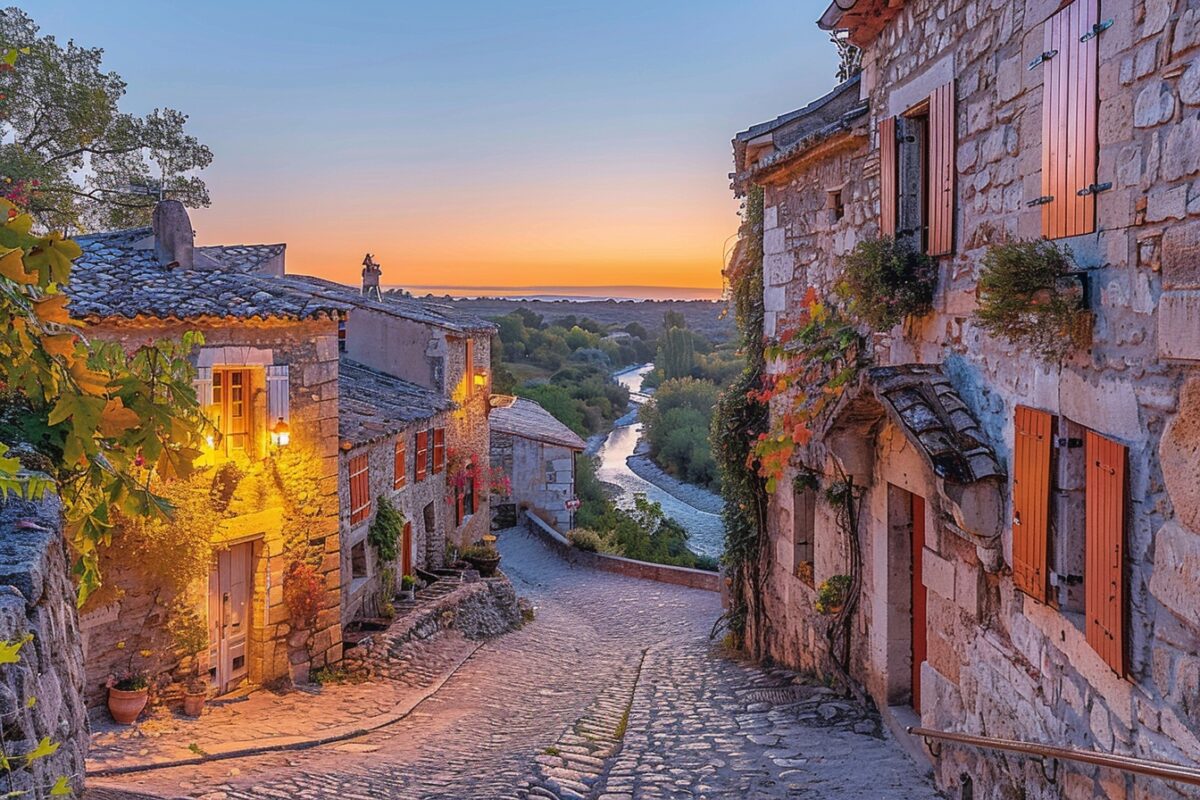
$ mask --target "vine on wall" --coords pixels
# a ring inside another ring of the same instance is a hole
[[[768,428],[768,408],[758,395],[765,371],[763,285],[763,190],[752,186],[746,198],[738,241],[725,273],[728,298],[740,336],[740,345],[746,364],[742,374],[723,392],[713,415],[710,444],[721,475],[721,491],[724,501],[725,551],[724,560],[731,603],[724,620],[737,646],[744,646],[747,627],[752,624],[758,643],[766,640],[761,603],[767,500],[766,482],[755,465],[754,443]]]

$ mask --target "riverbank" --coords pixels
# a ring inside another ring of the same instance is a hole
[[[701,511],[711,514],[720,514],[723,510],[724,501],[719,495],[704,488],[678,479],[665,472],[659,465],[655,463],[644,449],[644,441],[639,441],[638,447],[634,454],[628,457],[626,461],[631,471],[643,479],[670,494],[677,499]]]

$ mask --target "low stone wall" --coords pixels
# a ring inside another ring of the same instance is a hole
[[[689,568],[652,563],[611,555],[581,550],[573,546],[567,538],[560,534],[539,518],[530,514],[523,514],[524,526],[570,563],[636,578],[680,585],[692,588],[716,592],[721,592],[721,578],[718,573]]]
[[[467,583],[398,619],[386,630],[363,639],[357,646],[346,651],[342,664],[346,670],[372,677],[397,678],[411,669],[411,663],[403,657],[406,646],[448,630],[456,630],[468,639],[476,640],[494,637],[514,630],[522,624],[522,613],[515,590],[507,577],[500,576]]]
[[[83,656],[75,602],[76,592],[69,575],[61,528],[61,507],[55,497],[37,503],[13,500],[0,505],[0,642],[14,643],[33,636],[19,648],[19,662],[0,666],[0,749],[17,766],[0,776],[0,794],[37,798],[48,797],[58,779],[64,776],[77,794],[81,790],[89,737],[83,696]],[[54,753],[25,765],[24,755],[34,750],[44,738],[59,745]]]

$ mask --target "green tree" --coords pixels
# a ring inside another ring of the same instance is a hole
[[[685,329],[688,327],[685,315],[680,311],[669,310],[664,313],[663,328],[668,331],[673,328]]]
[[[680,327],[673,327],[666,330],[660,341],[656,363],[656,367],[662,371],[663,377],[668,380],[690,376],[695,366],[695,351],[693,338],[690,332]]]
[[[209,198],[205,183],[193,173],[211,164],[212,151],[184,130],[187,117],[174,109],[156,109],[142,118],[122,111],[117,106],[127,87],[118,73],[102,71],[102,49],[82,47],[70,41],[61,46],[52,35],[40,35],[38,25],[23,11],[12,6],[0,13],[0,43],[22,54],[20,68],[0,71],[1,112],[8,129],[0,147],[0,177],[7,179],[7,195],[32,213],[40,229],[73,232],[147,225],[158,195],[129,192],[129,186],[151,186],[191,207],[208,206]]]
[[[684,480],[708,487],[715,487],[719,481],[709,439],[712,412],[718,401],[719,391],[716,385],[708,381],[691,378],[667,380],[659,387],[651,401],[642,407],[640,414],[652,458],[668,472]]]
[[[581,436],[588,436],[582,404],[571,396],[568,390],[561,386],[550,384],[537,384],[516,388],[516,394],[539,403],[543,408],[558,420]]]

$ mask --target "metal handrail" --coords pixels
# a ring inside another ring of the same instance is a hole
[[[1200,786],[1200,768],[1122,755],[1047,745],[910,726],[905,729],[909,734],[922,737],[935,758],[939,756],[934,750],[933,742],[943,741],[989,749],[1018,753],[1039,758],[1044,772],[1047,759],[1078,762],[1101,766],[1131,773]]]

